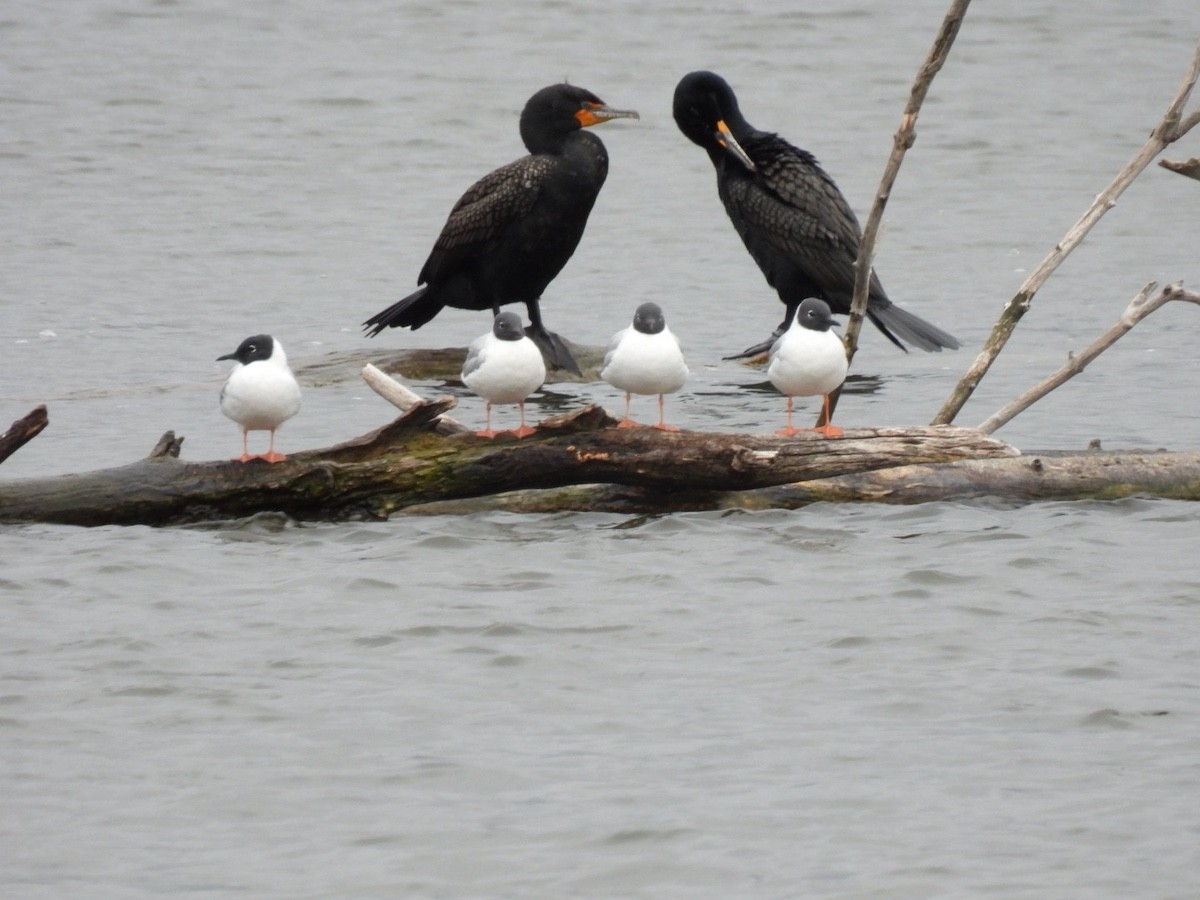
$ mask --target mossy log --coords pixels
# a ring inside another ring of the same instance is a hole
[[[727,509],[798,509],[817,502],[910,505],[930,502],[987,499],[1012,504],[1045,501],[1115,500],[1138,496],[1200,501],[1200,452],[1158,451],[1048,453],[906,465],[747,490],[728,491],[702,490],[667,492],[628,485],[606,484],[581,485],[549,490],[522,490],[486,496],[411,505],[405,513],[433,515],[502,511],[529,513],[584,511],[640,515]]]
[[[123,524],[167,525],[243,517],[262,512],[280,512],[301,520],[385,518],[398,511],[444,501],[574,485],[614,484],[644,492],[647,510],[707,508],[703,498],[898,466],[1018,456],[1017,449],[971,429],[948,427],[852,429],[841,439],[826,440],[814,434],[791,437],[617,428],[615,419],[597,405],[542,421],[536,435],[519,441],[510,437],[482,440],[442,415],[455,404],[452,398],[418,403],[392,423],[359,438],[327,449],[295,453],[282,463],[217,461],[188,463],[178,458],[181,440],[168,431],[148,458],[125,466],[86,473],[0,484],[0,522],[32,521],[82,525]]]

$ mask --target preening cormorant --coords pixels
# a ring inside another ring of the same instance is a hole
[[[825,300],[835,313],[848,314],[854,287],[854,265],[861,238],[861,228],[844,196],[811,153],[794,146],[775,134],[762,131],[746,122],[730,84],[712,71],[695,71],[683,77],[674,90],[673,115],[683,134],[706,150],[716,170],[719,195],[739,236],[786,307],[786,316],[770,339],[730,358],[753,356],[766,350],[789,327],[801,302],[810,296]],[[870,282],[867,316],[893,343],[905,350],[905,342],[928,352],[960,346],[955,337],[891,303],[873,271]]]
[[[582,129],[613,118],[639,118],[636,112],[610,108],[592,92],[566,83],[543,87],[528,100],[520,117],[520,134],[529,154],[486,175],[469,188],[455,204],[418,278],[420,289],[368,319],[363,325],[371,337],[388,327],[420,328],[446,307],[498,312],[506,304],[525,303],[531,320],[526,332],[538,345],[549,365],[578,372],[578,367],[562,339],[544,327],[539,306],[542,293],[574,253],[608,171],[608,156],[600,139]]]

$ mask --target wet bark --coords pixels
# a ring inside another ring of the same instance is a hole
[[[465,499],[416,504],[405,509],[409,514],[459,514],[498,510],[523,513],[583,511],[644,515],[674,512],[735,509],[798,509],[818,502],[908,505],[930,502],[985,499],[1014,504],[1042,501],[1115,500],[1138,496],[1200,501],[1200,453],[1155,451],[1090,452],[1052,453],[902,466],[742,491],[664,491],[621,485],[586,485],[545,491],[519,491]]]
[[[38,405],[29,414],[13,422],[9,429],[0,436],[0,463],[5,460],[31,439],[37,436],[48,424],[47,408],[43,405]]]
[[[715,496],[898,466],[1017,456],[1018,451],[1001,441],[964,427],[849,429],[844,439],[827,440],[813,434],[793,437],[615,428],[616,420],[596,405],[542,422],[536,436],[519,441],[506,435],[491,441],[444,426],[442,415],[455,404],[450,398],[418,403],[386,427],[335,447],[293,454],[283,463],[217,461],[188,463],[177,458],[181,440],[168,431],[149,457],[129,465],[92,472],[0,484],[0,522],[31,521],[84,525],[127,524],[166,525],[244,517],[263,512],[278,512],[303,520],[387,517],[401,510],[465,498],[602,483],[627,487],[646,498],[644,508],[658,510],[712,508]]]

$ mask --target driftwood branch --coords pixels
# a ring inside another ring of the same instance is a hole
[[[40,522],[85,525],[122,524],[172,525],[276,513],[302,520],[385,518],[398,513],[460,513],[486,509],[525,511],[588,510],[654,514],[688,510],[793,508],[819,501],[909,503],[988,496],[1013,501],[1048,499],[1107,499],[1138,494],[1200,500],[1200,453],[1086,453],[1021,456],[1016,449],[977,430],[946,426],[848,430],[844,439],[826,440],[812,434],[798,437],[616,428],[617,421],[597,405],[542,421],[533,438],[483,440],[448,419],[454,398],[425,401],[370,366],[363,377],[405,411],[399,418],[372,432],[328,448],[292,453],[284,463],[219,461],[187,462],[178,458],[183,439],[168,431],[147,458],[129,465],[92,472],[0,484],[0,522]]]
[[[867,217],[854,266],[855,280],[850,312],[843,337],[848,360],[852,362],[857,350],[858,340],[868,303],[870,281],[875,250],[885,209],[905,155],[916,139],[916,122],[922,105],[934,78],[944,64],[965,16],[970,0],[953,0],[927,57],[915,79],[898,129],[893,139],[893,147]],[[842,387],[838,387],[829,397],[829,403],[822,405],[816,422],[817,428],[826,426],[840,399]]]
[[[1134,298],[1116,323],[1078,355],[1072,355],[1064,366],[1013,401],[1003,407],[978,426],[981,432],[990,434],[1058,387],[1080,373],[1095,359],[1135,326],[1140,321],[1170,301],[1177,300],[1200,304],[1200,294],[1183,290],[1181,283],[1177,282],[1166,287],[1155,297],[1150,297],[1157,285],[1152,281]]]
[[[938,466],[907,466],[867,473],[858,473],[818,482],[760,491],[776,505],[802,505],[814,501],[845,502],[853,498],[893,504],[908,504],[989,497],[1015,502],[1079,500],[1115,500],[1133,496],[1152,496],[1171,499],[1200,500],[1200,453],[1141,451],[1111,452],[1091,451],[1076,453],[1049,452],[1012,458],[969,460]]]
[[[0,485],[0,521],[35,521],[87,525],[112,524],[171,524],[240,517],[273,510],[300,519],[383,518],[415,504],[504,492],[597,483],[622,484],[655,492],[666,498],[693,493],[752,489],[888,466],[1018,454],[1014,447],[964,428],[850,429],[843,440],[825,440],[813,434],[789,439],[774,436],[693,432],[666,433],[653,429],[617,429],[617,421],[596,405],[542,422],[534,438],[482,440],[470,433],[442,434],[438,431],[453,399],[414,403],[399,419],[369,434],[331,448],[293,453],[283,463],[217,461],[188,463],[164,453],[114,469]]]
[[[366,384],[380,396],[405,413],[425,401],[419,395],[372,364],[368,362],[362,369],[361,376]],[[436,421],[435,430],[440,434],[447,435],[465,433],[470,430],[450,417],[441,414]],[[446,396],[447,408],[452,408],[458,401]]]
[[[964,19],[970,0],[953,0],[928,55],[916,77],[897,132],[894,137],[892,150],[865,224],[855,265],[855,284],[850,313],[844,335],[848,358],[852,360],[857,348],[857,340],[867,308],[871,268],[878,235],[885,209],[904,157],[916,138],[916,122],[922,105],[934,78],[943,66]]]
[[[522,491],[409,506],[406,514],[459,514],[495,511],[526,513],[581,511],[640,514],[729,509],[798,509],[817,502],[904,505],[989,498],[1012,502],[1091,500],[1116,500],[1135,496],[1200,501],[1200,453],[1142,452],[1051,453],[937,464],[903,466],[745,491],[690,493],[680,496],[620,485],[584,485],[545,491]]]
[[[1159,165],[1164,168],[1182,175],[1195,179],[1200,180],[1200,157],[1194,157],[1184,161],[1160,160]]]
[[[0,435],[0,462],[2,462],[44,430],[48,424],[48,413],[45,405],[39,405],[24,417],[14,421],[7,431]]]
[[[1090,207],[1025,281],[1003,311],[979,355],[958,383],[934,419],[933,424],[948,424],[955,419],[1007,342],[1017,324],[1031,306],[1033,297],[1070,253],[1078,246],[1124,191],[1163,149],[1180,138],[1200,121],[1200,112],[1183,117],[1183,109],[1200,74],[1200,45],[1198,45],[1188,71],[1167,110],[1143,147],[1096,198]]]
[[[167,431],[160,438],[148,456],[149,459],[178,458],[182,448],[183,436],[176,436],[175,431]]]

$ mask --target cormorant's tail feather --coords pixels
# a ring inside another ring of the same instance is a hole
[[[905,342],[917,348],[930,352],[940,352],[943,348],[958,349],[960,345],[957,339],[948,333],[894,304],[883,308],[869,307],[867,315],[882,332],[886,336],[901,349],[906,349]]]
[[[388,327],[408,327],[415,330],[433,319],[445,305],[432,297],[427,284],[362,323],[369,337],[374,337]]]
[[[960,345],[955,337],[898,306],[892,304],[883,308],[869,306],[867,315],[883,334],[900,349],[907,352],[906,343],[929,352],[939,352],[943,349],[958,349]],[[722,358],[726,360],[752,359],[768,352],[774,343],[786,329],[789,319],[767,339],[733,355]]]

